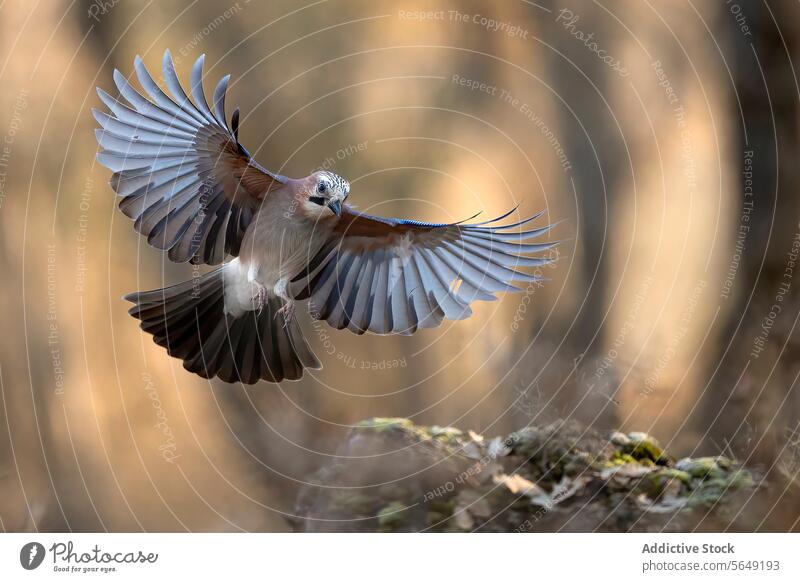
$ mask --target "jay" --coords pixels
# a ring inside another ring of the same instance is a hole
[[[431,223],[373,216],[359,212],[347,204],[350,183],[331,171],[318,171],[296,180],[270,171],[258,164],[238,140],[239,109],[227,121],[225,101],[230,75],[218,82],[210,105],[203,90],[203,55],[198,58],[191,71],[189,96],[179,81],[171,54],[166,50],[162,65],[167,94],[153,79],[138,56],[133,67],[147,98],[117,70],[113,76],[121,98],[115,99],[98,87],[98,95],[109,111],[92,110],[97,123],[98,161],[113,172],[110,184],[119,197],[119,207],[149,244],[167,253],[171,261],[217,266],[204,275],[163,289],[137,292],[124,297],[133,304],[129,314],[140,320],[142,329],[194,374],[248,384],[300,379],[305,370],[322,367],[293,316],[295,301],[307,301],[310,316],[358,334],[406,334],[440,325],[444,319],[459,320],[471,316],[471,302],[496,300],[495,293],[521,290],[512,281],[537,282],[541,277],[517,269],[548,264],[550,257],[527,256],[549,250],[556,242],[529,242],[549,231],[552,225],[520,230],[543,213],[512,224],[500,225],[515,209],[494,220],[478,223]]]

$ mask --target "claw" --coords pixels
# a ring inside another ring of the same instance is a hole
[[[282,315],[284,319],[284,328],[288,326],[294,317],[295,305],[293,300],[289,300],[276,312],[276,318],[278,315]]]
[[[284,305],[276,312],[276,318],[280,313],[284,318],[284,328],[287,327],[293,318],[295,308],[294,301],[287,291],[288,279],[284,278],[279,280],[274,289],[275,294],[284,301]]]
[[[255,307],[260,315],[263,309],[264,305],[266,305],[268,300],[268,292],[266,287],[258,283],[254,283],[258,286],[255,294],[253,300]]]

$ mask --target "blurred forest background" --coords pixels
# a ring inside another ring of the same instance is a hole
[[[297,488],[336,451],[351,424],[372,416],[404,416],[422,424],[452,425],[493,436],[560,418],[576,419],[588,427],[647,431],[677,455],[728,454],[790,480],[780,504],[780,529],[797,528],[800,424],[800,277],[797,264],[800,230],[800,84],[800,4],[792,0],[770,2],[450,1],[425,2],[377,0],[140,2],[129,0],[0,2],[0,304],[0,525],[5,530],[286,530]],[[192,277],[192,267],[172,264],[138,237],[116,207],[108,171],[94,162],[96,85],[114,93],[112,69],[130,76],[138,53],[158,79],[165,48],[170,48],[184,80],[199,53],[206,53],[207,84],[230,72],[229,108],[242,107],[241,140],[264,166],[294,177],[324,165],[351,180],[353,204],[372,213],[438,221],[463,219],[479,211],[492,217],[519,203],[524,215],[544,208],[562,244],[546,285],[477,305],[472,319],[407,337],[358,337],[304,320],[305,331],[325,368],[295,383],[246,387],[207,381],[187,373],[138,329],[120,296],[135,289],[160,287]]]

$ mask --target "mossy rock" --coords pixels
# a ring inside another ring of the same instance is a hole
[[[621,445],[620,449],[632,457],[637,461],[661,465],[665,465],[669,463],[670,459],[664,452],[657,441],[648,434],[639,432],[632,432],[627,434],[628,440],[627,444]]]
[[[379,532],[388,532],[397,531],[407,524],[409,513],[408,507],[402,503],[397,501],[393,501],[388,504],[378,511],[377,515]]]
[[[358,423],[340,449],[341,457],[322,468],[302,491],[297,503],[298,529],[305,531],[550,531],[649,531],[663,527],[692,529],[711,522],[715,513],[724,511],[738,493],[758,487],[754,474],[725,456],[675,460],[649,435],[637,432],[602,435],[578,425],[560,421],[541,427],[528,426],[505,437],[490,438],[452,427],[420,426],[405,418],[375,418]]]
[[[380,432],[391,429],[406,430],[410,430],[414,428],[413,422],[406,418],[380,417],[376,417],[359,422],[355,426],[356,429],[368,429]]]

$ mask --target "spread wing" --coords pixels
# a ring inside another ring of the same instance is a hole
[[[152,245],[167,252],[172,261],[219,264],[227,254],[237,255],[243,234],[266,193],[286,182],[286,178],[269,172],[257,164],[238,141],[239,110],[235,111],[228,126],[225,111],[225,99],[229,76],[222,78],[213,93],[213,111],[207,102],[202,85],[204,55],[196,60],[191,75],[192,102],[179,82],[171,55],[167,50],[163,58],[163,77],[171,96],[164,92],[155,82],[137,55],[135,62],[136,75],[150,100],[133,88],[119,71],[114,70],[114,79],[121,96],[129,104],[116,100],[98,87],[98,95],[111,112],[92,111],[101,128],[95,131],[102,150],[97,157],[99,162],[114,172],[110,185],[121,197],[119,207],[127,216],[135,220],[134,227]]]
[[[550,226],[520,232],[515,229],[539,217],[542,212],[521,222],[502,226],[496,224],[512,212],[490,221],[476,224],[436,224],[371,216],[345,208],[330,238],[306,269],[293,279],[290,291],[297,299],[310,299],[310,310],[313,317],[326,320],[337,329],[347,328],[359,334],[369,331],[379,334],[397,333],[410,334],[418,328],[436,327],[445,319],[463,319],[471,315],[470,303],[476,300],[495,300],[495,292],[522,290],[510,284],[513,280],[531,282],[542,280],[540,276],[519,271],[517,267],[538,267],[553,261],[548,257],[529,257],[524,255],[550,250],[556,242],[531,243],[526,241],[548,233]]]

